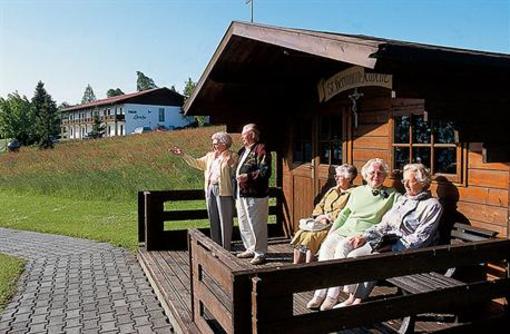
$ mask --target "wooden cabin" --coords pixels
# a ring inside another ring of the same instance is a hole
[[[324,333],[356,327],[355,333],[428,332],[447,328],[460,333],[457,322],[444,326],[435,320],[416,321],[416,315],[433,312],[472,311],[466,323],[471,331],[496,329],[509,323],[508,311],[497,317],[485,306],[497,298],[508,304],[510,289],[509,193],[510,189],[510,138],[507,134],[510,121],[510,55],[458,49],[353,35],[284,28],[237,22],[232,22],[183,109],[187,115],[208,115],[213,123],[226,124],[228,132],[239,132],[244,124],[254,122],[259,125],[264,141],[276,156],[276,186],[271,190],[272,204],[270,212],[277,224],[270,224],[268,264],[255,266],[218,246],[200,230],[174,230],[168,227],[172,220],[207,218],[206,210],[167,211],[166,202],[204,199],[203,190],[144,191],[138,194],[139,260],[177,333]],[[287,240],[297,228],[299,219],[309,215],[315,202],[332,182],[333,166],[348,162],[360,168],[369,158],[382,157],[394,171],[386,184],[401,187],[399,169],[408,162],[421,162],[431,168],[434,175],[432,190],[446,208],[441,226],[447,236],[454,236],[466,244],[436,246],[418,250],[296,265],[291,264],[292,250]],[[369,280],[381,280],[391,285],[380,287],[362,304],[324,312],[313,312],[304,308],[314,289]],[[483,275],[474,280],[461,280],[441,274],[451,268],[464,268],[468,265],[483,270]],[[242,250],[238,241],[233,250]]]
[[[409,162],[421,162],[430,167],[434,175],[433,191],[448,208],[447,222],[458,221],[497,231],[500,236],[509,237],[510,142],[508,131],[510,124],[510,55],[428,45],[362,36],[283,28],[248,23],[232,22],[184,108],[187,115],[209,115],[213,123],[226,124],[229,132],[240,132],[242,125],[249,122],[259,123],[265,142],[278,156],[278,184],[284,191],[285,224],[287,233],[295,231],[299,219],[309,214],[331,176],[331,166],[349,162],[359,168],[370,158],[381,157],[396,171]],[[389,184],[397,182],[399,176],[386,180]]]

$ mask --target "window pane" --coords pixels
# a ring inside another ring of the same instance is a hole
[[[450,121],[436,121],[434,122],[435,134],[435,142],[440,143],[455,143],[454,122]]]
[[[304,142],[304,160],[302,161],[309,162],[312,160],[312,144],[309,142]]]
[[[394,168],[397,169],[403,170],[403,166],[408,163],[409,163],[409,158],[410,160],[409,153],[410,149],[407,147],[395,147],[394,150]]]
[[[342,158],[343,154],[342,153],[342,144],[341,142],[337,142],[332,144],[332,151],[331,164],[337,165],[341,165],[343,162]]]
[[[397,143],[409,143],[409,137],[410,117],[408,116],[400,116],[394,118],[394,142]]]
[[[341,141],[342,139],[342,118],[339,116],[335,116],[330,118],[331,130],[331,135],[330,139],[336,141]]]
[[[456,148],[452,147],[446,148],[435,148],[435,156],[434,160],[435,170],[434,172],[439,173],[456,174],[457,170],[456,153]]]
[[[329,142],[321,142],[319,145],[320,164],[329,164],[330,151],[330,147]]]
[[[319,135],[319,139],[322,140],[326,140],[330,138],[330,133],[331,123],[329,118],[327,117],[321,117],[319,122],[320,124]]]
[[[304,155],[303,148],[301,144],[295,143],[293,153],[293,161],[296,162],[300,162],[304,161]]]
[[[429,123],[425,121],[423,116],[414,116],[413,119],[413,130],[412,128],[413,136],[413,142],[416,143],[430,143],[431,134],[431,130],[430,125]]]
[[[301,119],[296,122],[294,135],[293,136],[293,160],[296,162],[307,162],[311,161],[312,152],[311,149],[311,122],[312,121],[308,120]]]
[[[430,168],[431,164],[431,148],[427,147],[413,147],[413,160],[412,158],[413,163],[421,163],[425,165],[426,167]]]

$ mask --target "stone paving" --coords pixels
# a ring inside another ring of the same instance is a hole
[[[18,284],[18,292],[0,316],[0,333],[14,334],[21,333],[172,333],[172,328],[134,255],[125,250],[103,243],[69,237],[0,228],[0,252],[27,259],[26,269]]]

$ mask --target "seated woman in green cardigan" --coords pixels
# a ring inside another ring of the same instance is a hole
[[[305,263],[316,261],[316,256],[320,246],[326,237],[329,229],[337,217],[341,209],[343,209],[348,199],[353,186],[352,182],[357,177],[357,168],[348,164],[344,164],[335,168],[335,177],[336,185],[328,190],[320,201],[315,207],[310,218],[304,218],[300,220],[300,228],[296,233],[290,244],[294,246],[294,264]]]
[[[379,223],[386,212],[391,208],[400,195],[395,189],[383,186],[384,181],[389,171],[387,164],[381,159],[375,158],[368,161],[362,168],[361,174],[367,184],[353,189],[346,205],[339,214],[322,245],[319,251],[319,261],[343,258],[349,256],[358,256],[367,255],[370,253],[363,253],[365,248],[355,249],[347,240],[352,236],[361,234],[367,229]],[[312,309],[328,310],[333,308],[337,304],[341,287],[333,287],[316,290],[314,296],[307,305],[307,308]],[[353,252],[358,252],[355,254],[350,254]]]

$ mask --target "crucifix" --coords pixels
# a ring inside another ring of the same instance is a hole
[[[356,129],[358,126],[358,117],[357,110],[358,106],[357,103],[360,98],[365,95],[363,93],[359,93],[357,88],[355,88],[353,93],[349,95],[348,96],[349,98],[352,102],[352,110],[354,117],[354,125]]]
[[[253,4],[254,0],[246,0],[245,2],[246,4],[250,4],[251,8],[251,23],[253,23]]]

